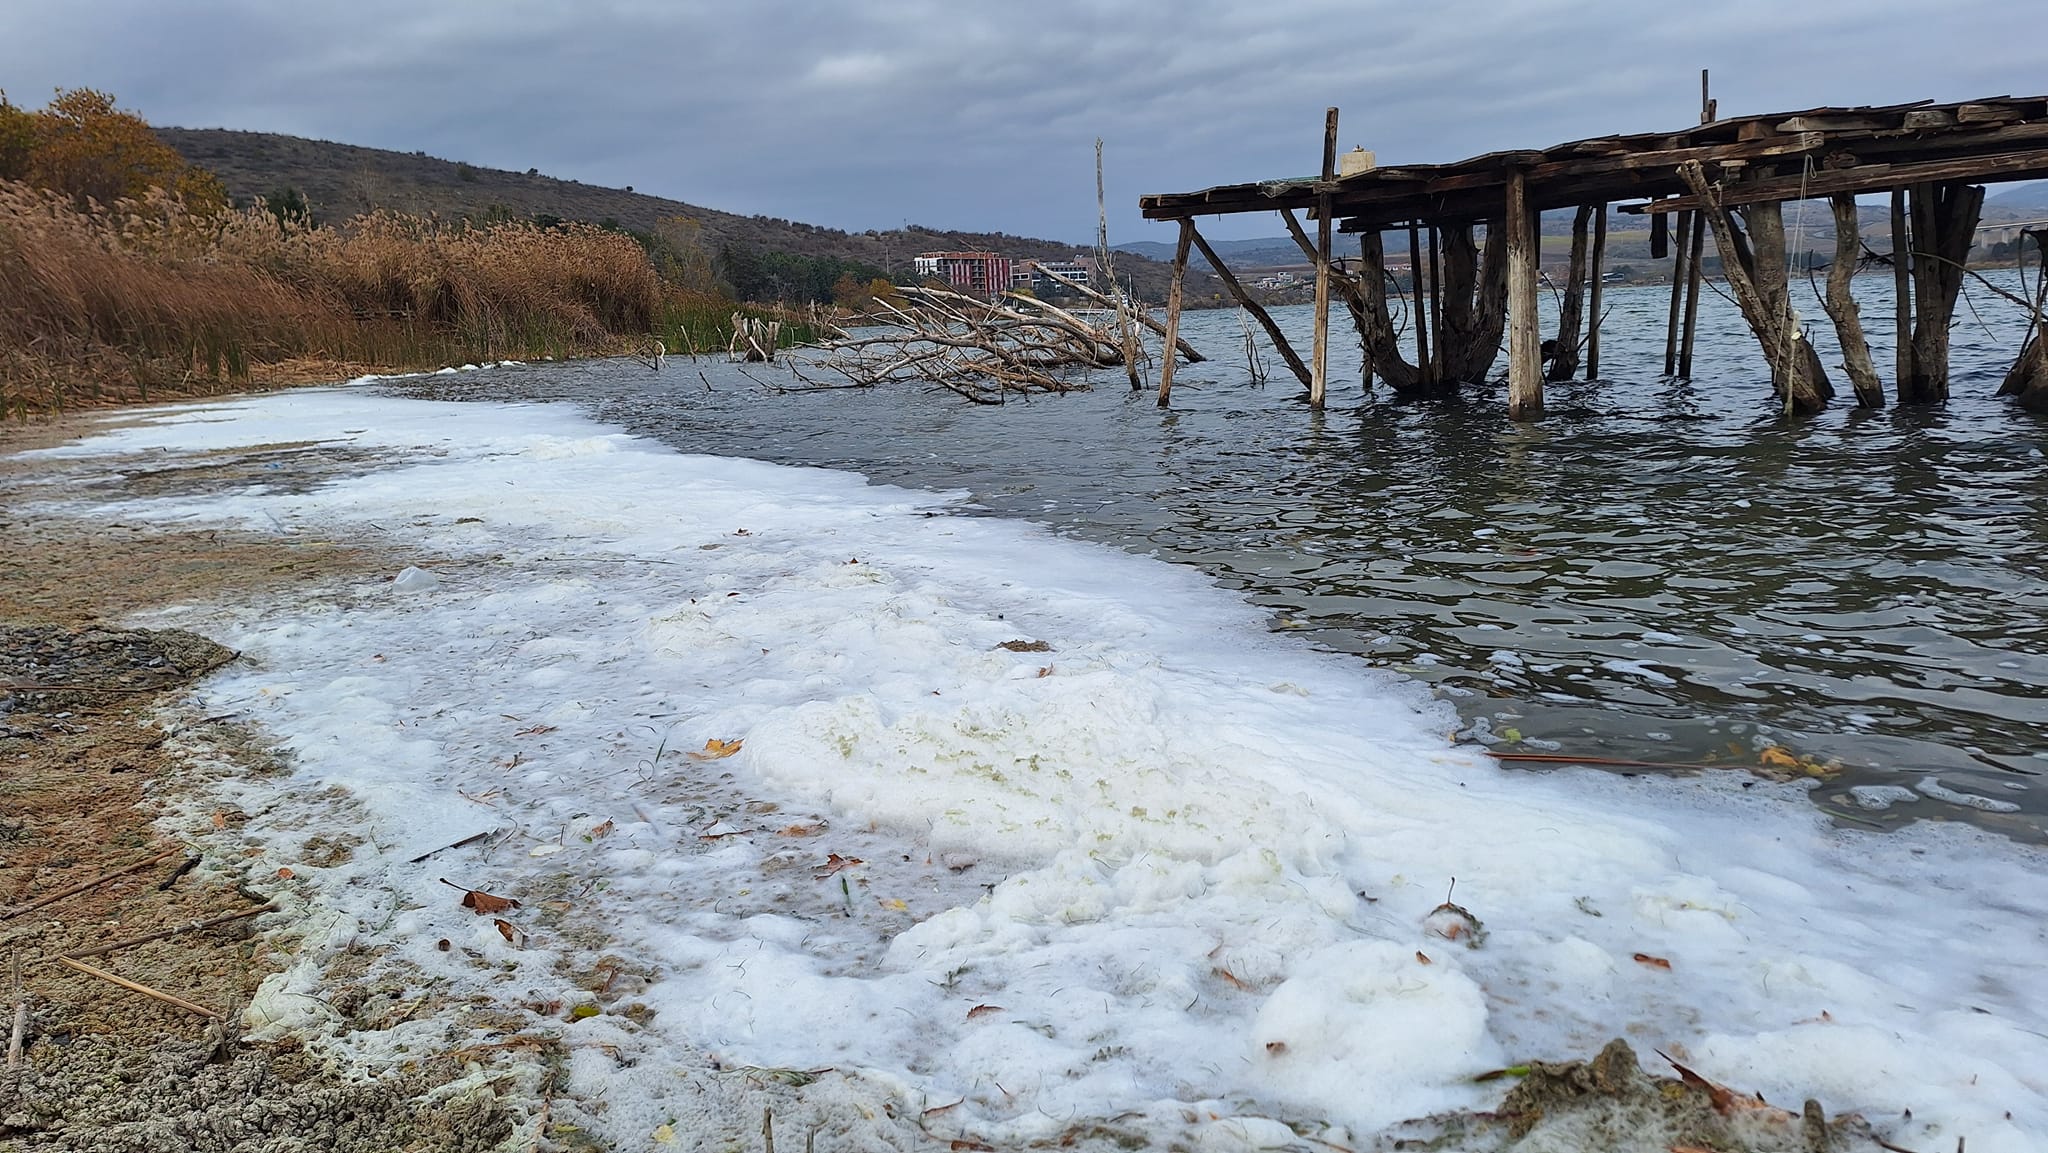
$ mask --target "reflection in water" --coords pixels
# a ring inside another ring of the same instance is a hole
[[[2048,824],[2048,582],[2042,540],[2048,512],[2047,424],[1990,397],[2015,352],[2021,325],[2000,301],[1978,299],[1985,322],[1956,329],[1955,400],[1943,410],[1836,411],[1792,424],[1774,414],[1760,357],[1732,305],[1709,294],[1702,307],[1700,377],[1689,384],[1660,379],[1664,289],[1614,290],[1602,358],[1613,379],[1552,385],[1542,422],[1507,423],[1499,385],[1474,387],[1458,398],[1412,403],[1338,386],[1326,416],[1307,413],[1290,378],[1254,389],[1239,364],[1216,360],[1183,369],[1170,413],[1105,372],[1093,392],[986,409],[911,391],[774,395],[721,363],[675,364],[658,376],[633,363],[576,363],[393,382],[392,389],[443,397],[564,399],[684,449],[857,470],[879,481],[970,492],[979,508],[1200,567],[1274,611],[1276,626],[1430,681],[1462,710],[1468,735],[1501,749],[1676,763],[1757,764],[1761,753],[1844,765],[1817,789],[1818,801],[1860,822],[1961,818],[2038,840]],[[1234,314],[1194,313],[1183,324],[1189,339],[1223,357],[1240,339]],[[1889,317],[1888,276],[1858,280],[1866,316]],[[1358,380],[1356,347],[1333,357],[1332,380]],[[1812,335],[1830,365],[1840,362],[1823,322]],[[1307,345],[1307,309],[1279,312]]]

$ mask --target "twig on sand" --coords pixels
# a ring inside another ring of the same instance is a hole
[[[70,957],[60,955],[56,959],[62,964],[75,970],[199,1015],[215,1020],[223,1020],[221,1013],[138,982],[132,981]]]
[[[17,948],[13,954],[12,960],[14,999],[14,1014],[7,1058],[7,1069],[12,1070],[19,1068],[27,1019],[28,1006],[22,982],[19,952]]]
[[[200,855],[195,854],[188,857],[182,862],[155,887],[160,892],[167,891],[181,878],[201,863],[202,859]]]
[[[18,906],[0,914],[0,921],[4,921],[45,906],[108,881],[156,863],[182,851],[182,847],[174,846],[150,857],[130,863],[69,887],[57,891],[24,905]]]
[[[75,959],[101,955],[166,938],[264,914],[277,911],[275,904],[268,904],[261,907],[232,912],[201,920],[197,920],[170,928],[87,949],[68,951],[60,956]]]

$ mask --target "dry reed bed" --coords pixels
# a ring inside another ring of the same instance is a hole
[[[282,223],[259,207],[199,216],[164,194],[80,213],[67,201],[20,184],[0,182],[0,414],[162,393],[206,392],[247,380],[254,365],[308,358],[400,368],[422,368],[470,360],[602,352],[656,327],[663,291],[643,250],[632,238],[581,224],[544,228],[523,222],[472,228],[377,212],[333,229]]]

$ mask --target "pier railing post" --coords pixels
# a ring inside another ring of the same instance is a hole
[[[1508,413],[1511,419],[1522,420],[1541,416],[1543,409],[1543,388],[1537,320],[1537,288],[1538,266],[1534,221],[1528,196],[1525,172],[1518,168],[1509,170],[1506,188],[1505,223],[1508,265],[1509,359]]]
[[[1328,332],[1332,227],[1332,198],[1327,188],[1335,179],[1339,109],[1332,107],[1327,109],[1322,153],[1321,182],[1325,190],[1318,197],[1318,216],[1313,359],[1309,401],[1312,410],[1324,408],[1327,379]]]

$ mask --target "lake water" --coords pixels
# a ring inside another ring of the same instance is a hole
[[[560,400],[684,450],[858,471],[880,482],[970,493],[975,509],[1201,568],[1272,612],[1274,627],[1430,682],[1461,711],[1464,736],[1500,751],[1817,774],[1814,801],[1855,824],[1962,819],[2033,841],[2048,839],[2048,423],[1991,396],[2018,349],[2023,313],[1974,283],[1955,329],[1953,399],[1946,407],[1856,411],[1843,399],[1821,417],[1788,422],[1775,412],[1761,355],[1731,302],[1706,292],[1693,382],[1661,379],[1665,287],[1610,288],[1601,381],[1549,385],[1547,417],[1522,425],[1504,419],[1504,385],[1469,386],[1457,399],[1398,402],[1386,388],[1361,392],[1355,338],[1339,323],[1328,412],[1312,415],[1276,356],[1265,387],[1249,380],[1236,312],[1189,313],[1184,335],[1213,359],[1180,370],[1171,411],[1104,371],[1092,391],[986,408],[918,389],[775,393],[793,380],[782,369],[674,359],[658,374],[630,361],[532,365],[386,382],[397,393],[445,398]],[[1890,377],[1890,275],[1857,281],[1880,370]],[[1830,367],[1840,363],[1829,324],[1809,291],[1799,304]],[[1275,313],[1307,355],[1309,310]],[[2017,290],[2011,271],[1989,277]]]

